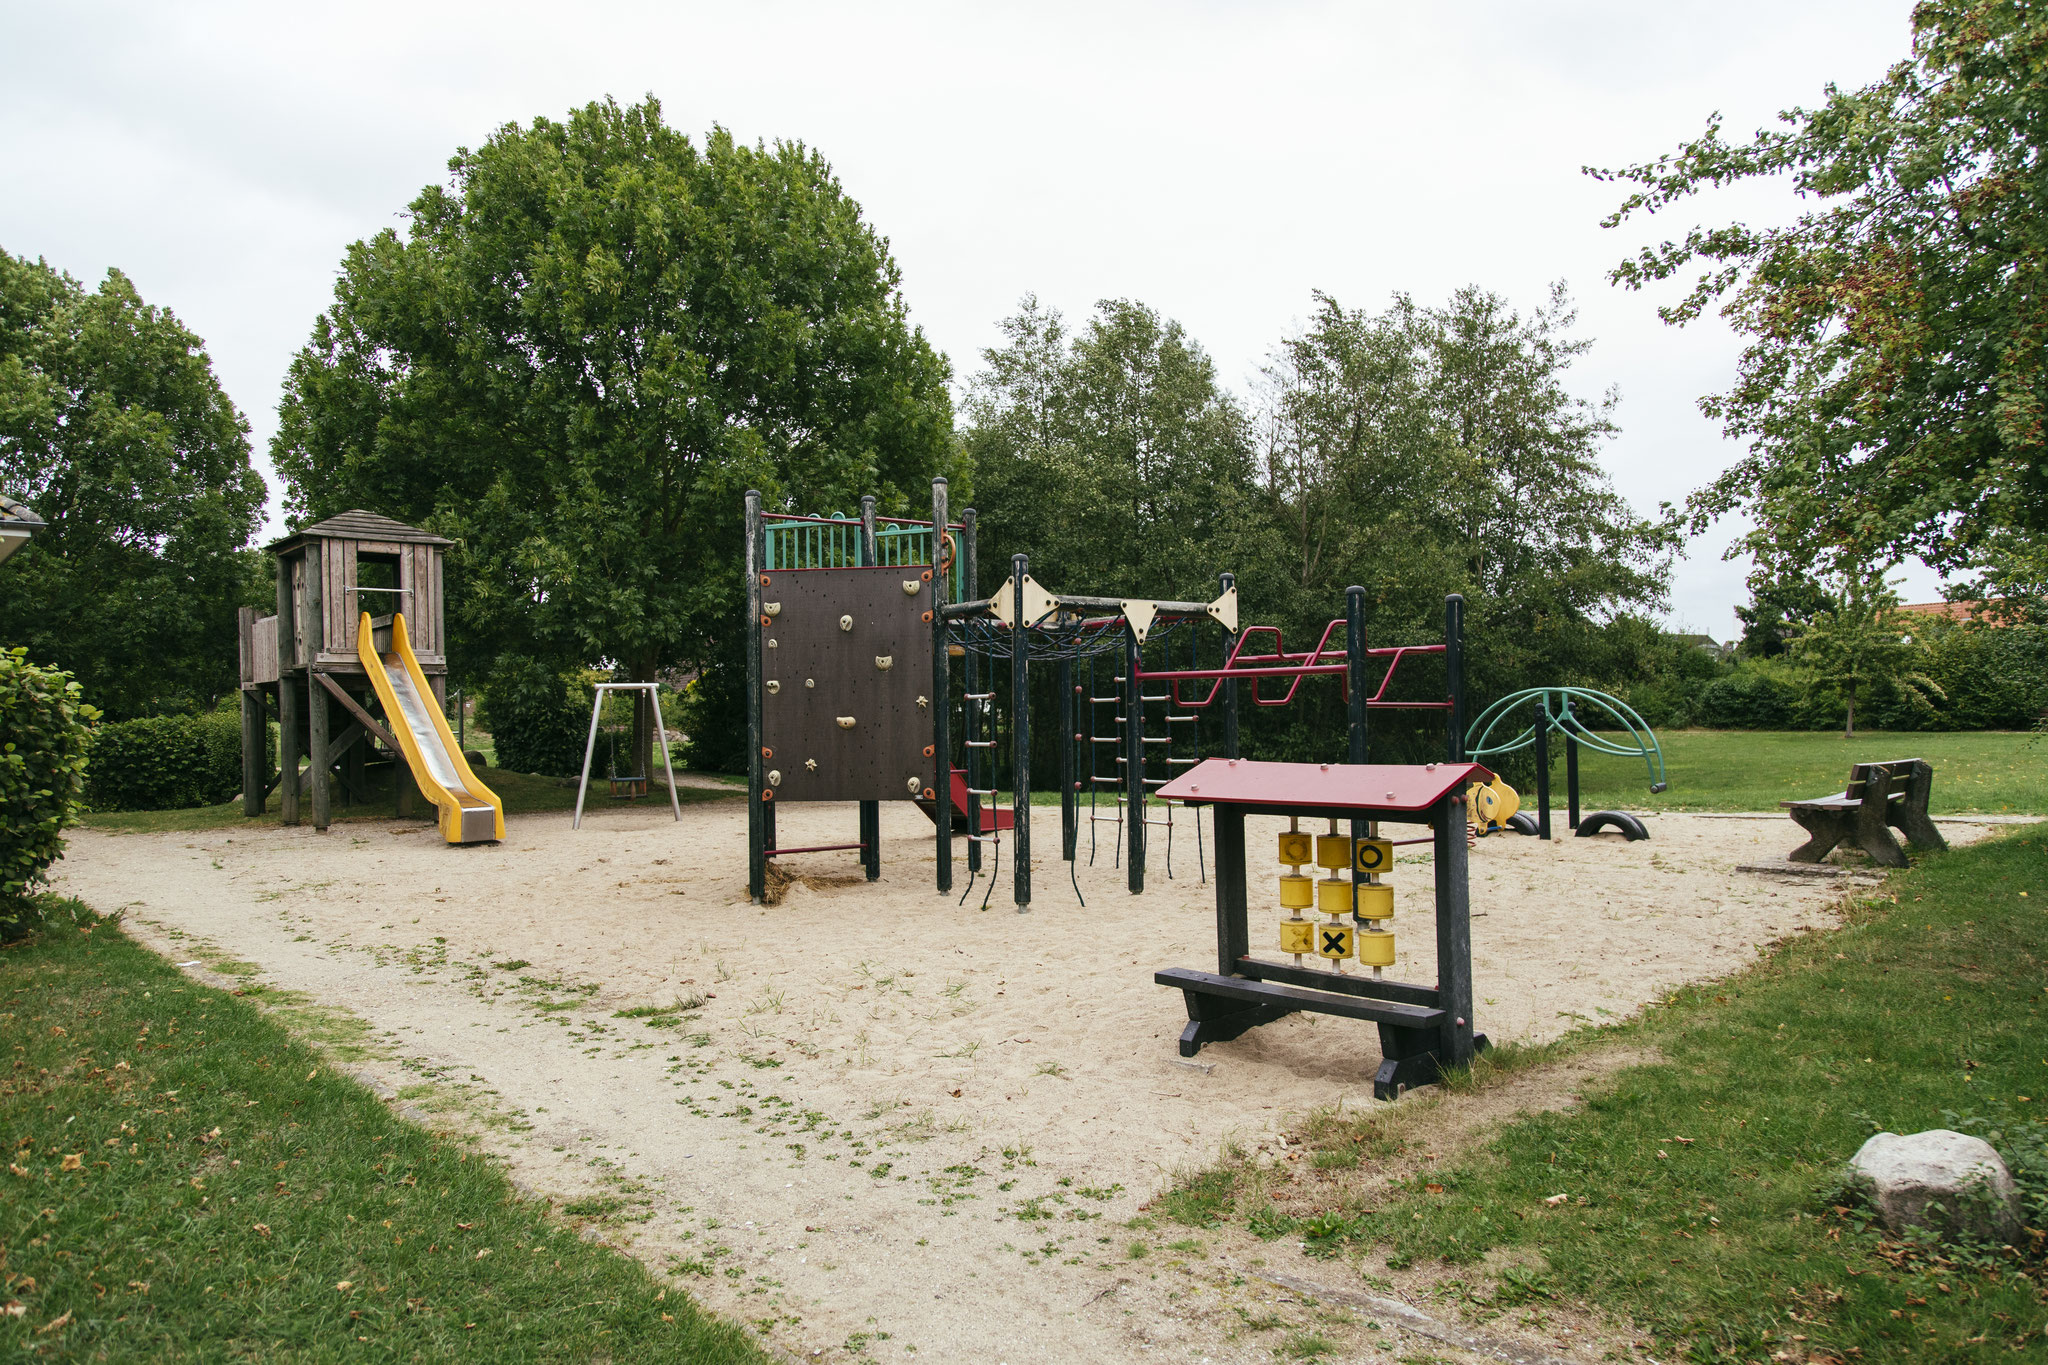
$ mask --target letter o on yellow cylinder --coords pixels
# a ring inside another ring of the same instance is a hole
[[[1351,841],[1347,835],[1320,835],[1315,838],[1316,850],[1316,862],[1319,867],[1333,871],[1348,868],[1351,862]]]
[[[1393,888],[1384,884],[1360,884],[1357,889],[1358,893],[1356,913],[1362,918],[1375,921],[1390,919],[1394,916],[1394,901]]]
[[[1280,951],[1301,956],[1315,951],[1314,931],[1316,926],[1312,921],[1304,920],[1284,920],[1280,922]]]
[[[1278,862],[1298,866],[1311,862],[1312,836],[1308,833],[1283,831],[1278,836]]]
[[[1352,883],[1341,878],[1331,877],[1316,882],[1318,911],[1327,914],[1349,914],[1352,909]]]
[[[1377,839],[1362,839],[1357,842],[1354,870],[1359,873],[1386,874],[1393,866],[1393,847],[1390,841]]]
[[[1280,902],[1283,907],[1292,910],[1306,909],[1314,902],[1313,880],[1303,875],[1286,874],[1279,877],[1280,891]]]
[[[1395,934],[1390,931],[1360,933],[1357,937],[1357,956],[1362,965],[1381,967],[1391,966],[1394,962]]]

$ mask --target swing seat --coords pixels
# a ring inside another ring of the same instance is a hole
[[[614,799],[633,799],[646,796],[648,792],[648,782],[645,776],[625,777],[614,776],[608,779],[610,796]]]

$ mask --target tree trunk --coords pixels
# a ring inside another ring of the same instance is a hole
[[[1855,699],[1853,684],[1847,693],[1847,704],[1844,736],[1845,740],[1854,739]]]

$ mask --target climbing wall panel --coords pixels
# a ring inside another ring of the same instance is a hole
[[[762,631],[762,739],[774,802],[909,799],[923,794],[935,767],[925,751],[932,741],[930,702],[932,593],[928,569],[910,566],[775,571],[764,575]]]

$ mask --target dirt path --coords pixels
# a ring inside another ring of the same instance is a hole
[[[502,847],[449,848],[424,824],[74,837],[57,888],[113,912],[176,961],[222,964],[361,1019],[371,1033],[367,1070],[406,1100],[478,1135],[520,1181],[803,1359],[1119,1361],[1153,1349],[1187,1359],[1269,1361],[1277,1332],[1325,1325],[1370,1357],[1378,1348],[1355,1310],[1315,1303],[1259,1274],[1342,1275],[1280,1248],[1132,1259],[1133,1239],[1169,1246],[1186,1230],[1126,1228],[1148,1197],[1234,1139],[1257,1143],[1312,1106],[1367,1106],[1378,1046],[1370,1028],[1299,1015],[1182,1063],[1173,1046],[1184,1012],[1151,969],[1213,961],[1211,889],[1198,884],[1183,813],[1173,879],[1131,898],[1106,853],[1081,873],[1082,909],[1058,861],[1042,862],[1032,914],[1011,912],[1007,868],[988,912],[932,894],[929,826],[907,805],[884,808],[884,880],[853,882],[845,854],[800,859],[817,877],[771,909],[745,903],[743,803],[686,806],[681,825],[658,809],[602,810],[572,833],[567,814],[515,818]],[[1478,1022],[1495,1040],[1549,1038],[1578,1023],[1621,1017],[1680,982],[1733,970],[1766,941],[1823,921],[1838,889],[1734,874],[1734,865],[1783,856],[1787,829],[1664,815],[1648,841],[1488,839],[1472,854]],[[1432,980],[1427,853],[1397,866],[1398,976]],[[784,810],[785,843],[848,838],[850,807]]]

